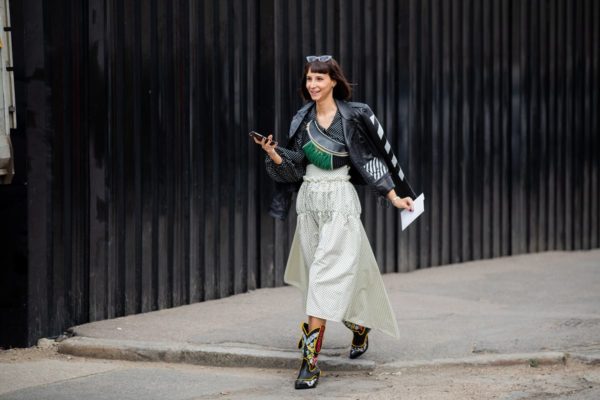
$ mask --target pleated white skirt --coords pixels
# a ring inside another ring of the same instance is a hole
[[[377,263],[360,219],[361,207],[355,188],[349,181],[349,167],[343,167],[330,172],[308,164],[304,181],[297,196],[296,207],[298,216],[296,229],[284,277],[285,282],[299,288],[304,296],[307,315],[334,321],[348,321],[374,329],[378,329],[394,337],[399,337],[397,323],[386,293]]]

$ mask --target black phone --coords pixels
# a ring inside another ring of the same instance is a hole
[[[264,139],[266,139],[268,138],[264,136],[255,131],[250,131],[249,134],[249,136],[255,138],[260,141]],[[277,143],[276,141],[272,141],[272,144],[276,145]]]

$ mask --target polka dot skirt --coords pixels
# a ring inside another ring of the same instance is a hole
[[[361,208],[359,199],[354,187],[349,181],[348,166],[331,171],[326,171],[309,164],[296,203],[298,217],[296,231],[285,273],[285,281],[301,289],[305,296],[306,314],[311,316],[339,322],[346,321],[381,330],[398,338],[397,324],[389,302],[377,264],[360,219]]]

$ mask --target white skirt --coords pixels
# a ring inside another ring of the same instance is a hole
[[[378,329],[394,337],[399,337],[397,323],[386,293],[377,263],[360,219],[361,207],[355,188],[349,181],[349,167],[344,167],[331,171],[323,170],[313,165],[308,165],[304,181],[297,196],[296,207],[298,216],[296,229],[284,277],[285,282],[298,288],[303,292],[307,315],[334,321],[348,321],[374,329]]]

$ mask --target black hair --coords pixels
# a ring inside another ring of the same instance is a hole
[[[306,87],[307,74],[308,72],[328,74],[332,80],[336,81],[336,85],[333,89],[333,97],[340,100],[350,100],[352,93],[352,89],[350,84],[346,78],[339,63],[334,59],[332,58],[327,61],[321,61],[307,62],[304,67],[301,90],[301,94],[305,101],[311,99],[310,95]]]

